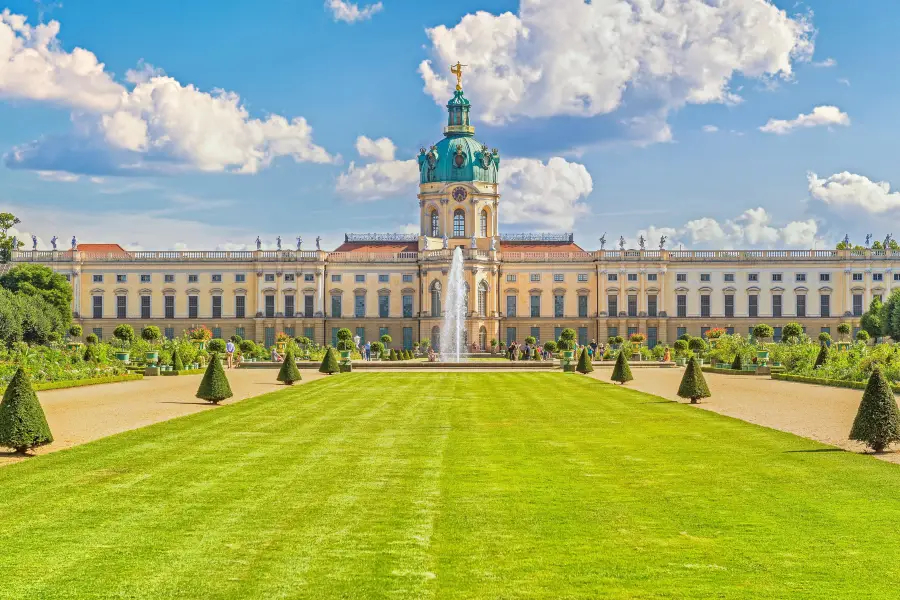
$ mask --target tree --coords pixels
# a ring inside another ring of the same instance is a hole
[[[68,323],[71,317],[71,310],[73,294],[71,286],[64,276],[43,265],[37,264],[22,264],[13,268],[8,272],[0,277],[0,286],[16,293],[32,296],[39,296],[55,307]]]
[[[291,385],[296,381],[301,381],[301,375],[293,356],[293,353],[289,348],[285,354],[285,356],[281,368],[277,377],[277,380],[286,384],[287,385]]]
[[[214,353],[224,353],[226,349],[226,341],[220,338],[217,338],[210,340],[207,347],[209,352]]]
[[[784,342],[792,343],[797,342],[803,333],[803,328],[799,323],[793,322],[785,324],[782,330],[782,338]]]
[[[869,333],[862,329],[858,331],[856,337],[857,341],[864,342],[862,343],[867,343],[870,338]]]
[[[162,336],[160,329],[154,325],[144,327],[141,331],[141,338],[146,341],[150,343],[151,345],[157,342]]]
[[[120,324],[113,330],[113,336],[124,345],[129,345],[135,340],[135,333],[133,327],[127,324]]]
[[[737,354],[736,354],[731,366],[732,370],[742,370],[743,367],[741,355],[739,353]]]
[[[339,367],[337,357],[333,348],[327,348],[318,372],[330,375],[339,372]]]
[[[29,380],[23,368],[19,366],[6,390],[0,403],[0,446],[12,448],[17,452],[23,454],[32,449],[53,442],[53,437],[51,433],[43,411]]]
[[[576,335],[575,329],[570,328],[564,328],[560,334],[560,338],[557,343],[558,347],[562,350],[570,350],[574,349],[574,342]]]
[[[619,382],[620,384],[624,384],[625,382],[633,380],[633,377],[624,351],[619,351],[613,371],[611,376],[611,380]]]
[[[832,340],[831,335],[827,332],[822,332],[818,335],[818,339],[821,345],[829,345]]]
[[[900,440],[900,416],[893,391],[888,381],[879,368],[875,366],[869,379],[860,405],[850,433],[849,438],[864,443],[875,452],[880,452],[893,442]]]
[[[823,343],[817,356],[814,367],[818,368],[825,365],[827,361],[828,355],[828,346]]]
[[[9,230],[16,225],[20,223],[20,220],[12,214],[7,212],[2,212],[0,215],[0,262],[9,262],[11,259],[11,251],[16,250],[24,245],[22,241],[18,240],[14,249],[13,244],[12,237],[8,235]]]
[[[81,325],[77,324],[72,324],[69,329],[68,332],[71,337],[76,338],[80,337],[83,333],[83,329]]]
[[[233,396],[230,386],[220,360],[218,353],[213,353],[197,392],[196,397],[217,404],[221,401]]]
[[[884,307],[882,302],[876,295],[870,304],[869,310],[864,313],[860,320],[860,325],[861,329],[866,331],[871,337],[877,337],[883,334],[884,324],[883,319]]]
[[[380,342],[386,347],[390,347],[391,344],[393,340],[392,341],[392,337],[388,334],[384,334],[380,336]]]
[[[699,399],[711,397],[711,395],[699,364],[695,358],[692,356],[688,363],[677,393],[679,397],[690,399],[692,404],[697,403]]]
[[[689,348],[688,341],[680,338],[673,343],[673,348],[675,352],[677,357],[685,353]]]
[[[846,336],[850,334],[851,330],[851,325],[845,322],[838,325],[837,330],[843,341]]]
[[[580,354],[578,363],[576,367],[576,371],[580,373],[585,374],[592,372],[594,369],[592,365],[592,362],[587,352],[587,347],[584,347]],[[536,349],[535,352],[536,355]]]
[[[695,352],[701,352],[705,351],[707,347],[707,343],[702,338],[698,337],[691,337],[688,343],[688,348]]]
[[[543,345],[543,349],[547,352],[552,354],[557,351],[557,343],[551,340],[547,340]]]
[[[754,338],[758,339],[763,341],[772,337],[774,332],[773,328],[766,324],[759,324],[753,328],[753,334]]]
[[[397,353],[396,353],[395,349],[391,348],[389,356],[389,360],[392,361],[397,361],[398,359]]]

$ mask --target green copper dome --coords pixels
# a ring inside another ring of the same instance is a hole
[[[421,183],[465,181],[479,181],[497,184],[498,171],[500,159],[496,149],[492,150],[474,138],[474,127],[470,126],[469,117],[470,103],[464,96],[461,89],[457,89],[447,106],[448,110],[448,124],[444,132],[445,137],[428,150],[422,148],[418,157]]]

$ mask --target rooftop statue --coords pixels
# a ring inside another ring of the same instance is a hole
[[[302,242],[302,236],[298,236],[296,239],[297,243],[297,251],[299,251],[301,250]]]
[[[601,250],[604,250],[605,246],[607,242],[606,238],[606,234],[604,231],[604,233],[599,239],[601,247]]]
[[[625,240],[623,236],[620,236],[619,242],[620,250],[624,251],[625,249]]]
[[[52,246],[53,251],[57,250],[57,243],[58,239],[57,236],[54,235],[51,239],[50,241]]]
[[[646,241],[643,235],[642,234],[639,238],[639,246],[641,251],[645,250]]]
[[[660,237],[659,248],[660,250],[664,250],[667,239],[667,236],[664,235]]]
[[[280,235],[279,234],[276,239],[277,250],[282,250],[282,239]]]

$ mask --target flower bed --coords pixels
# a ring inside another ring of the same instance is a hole
[[[41,391],[72,388],[111,383],[115,383],[139,380],[143,379],[143,374],[128,374],[105,377],[99,377],[88,379],[40,382],[34,383],[32,386],[35,391]],[[6,388],[4,387],[0,392]]]
[[[700,369],[705,373],[709,373],[727,375],[759,375],[756,370],[746,370],[726,369],[704,366]]]
[[[866,389],[867,381],[858,381],[844,380],[820,378],[780,373],[772,373],[771,378],[778,380],[834,387],[862,390]],[[891,386],[895,393],[900,393],[900,385],[891,383]]]

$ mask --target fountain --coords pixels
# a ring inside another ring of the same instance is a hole
[[[440,334],[440,357],[442,362],[461,362],[465,356],[465,343],[464,336],[466,317],[466,306],[463,255],[461,247],[457,246],[454,251],[447,281],[445,303],[446,308]]]

